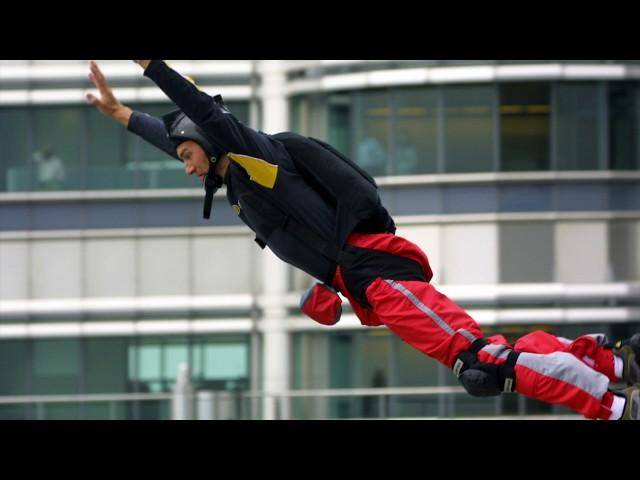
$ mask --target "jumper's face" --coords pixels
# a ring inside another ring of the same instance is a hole
[[[210,162],[204,150],[197,142],[190,140],[186,140],[177,147],[177,154],[184,164],[184,170],[186,175],[196,175],[204,181],[210,167]]]

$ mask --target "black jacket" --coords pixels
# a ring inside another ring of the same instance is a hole
[[[296,155],[295,161],[277,137],[256,131],[244,125],[230,113],[192,83],[160,61],[152,61],[145,72],[184,113],[210,136],[221,150],[227,153],[231,161],[225,180],[228,201],[241,220],[255,232],[256,240],[261,247],[268,246],[280,259],[331,285],[336,268],[336,262],[317,251],[313,246],[292,234],[285,226],[290,217],[322,238],[333,241],[356,257],[360,274],[356,296],[366,303],[363,289],[379,275],[377,267],[370,271],[366,268],[366,256],[373,253],[343,245],[356,220],[345,220],[350,212],[340,212],[313,183],[304,179],[314,172],[305,168],[304,155]],[[127,128],[177,159],[174,144],[169,140],[162,120],[139,112],[134,112]],[[405,278],[409,268],[411,280],[421,277],[420,269],[406,263],[406,259],[397,258],[397,278]],[[385,261],[387,278],[393,277],[393,262]]]

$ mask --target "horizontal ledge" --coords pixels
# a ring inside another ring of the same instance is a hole
[[[376,177],[376,182],[379,187],[395,187],[429,185],[465,184],[520,183],[526,184],[539,183],[612,181],[629,182],[635,182],[640,181],[640,171],[607,171],[563,171],[535,172],[490,172],[451,174],[424,174]],[[204,196],[201,188],[169,189],[95,190],[60,191],[56,192],[0,192],[0,203],[25,202],[42,202],[99,201],[173,199],[200,199]],[[224,201],[227,187],[223,186],[217,193],[216,200]]]
[[[429,67],[390,68],[338,74],[320,74],[314,77],[291,81],[288,85],[288,95],[293,95],[318,91],[334,91],[412,85],[471,83],[532,80],[616,80],[635,79],[640,77],[640,73],[635,66],[619,64],[613,65],[591,64],[576,65],[550,62],[546,63],[522,65],[473,65],[461,66],[453,65]],[[322,65],[313,65],[317,68]]]
[[[189,296],[139,297],[81,298],[61,299],[24,299],[0,301],[0,316],[65,315],[102,314],[106,315],[152,313],[178,311],[210,311],[249,310],[253,308],[268,308],[272,307],[297,308],[301,292],[294,291],[281,294],[233,294]],[[436,285],[437,289],[457,302],[466,303],[478,303],[490,305],[500,302],[509,302],[513,304],[532,302],[537,303],[564,301],[586,301],[620,299],[640,299],[640,282],[619,282],[599,284],[575,284],[553,283],[472,285]],[[604,308],[605,312],[610,311],[627,307]],[[595,307],[583,310],[596,311]],[[563,311],[571,307],[562,307]],[[343,298],[346,308],[348,304]]]
[[[250,310],[254,304],[254,296],[250,294],[229,294],[227,295],[193,296],[137,297],[82,298],[62,299],[34,299],[6,300],[0,301],[0,316],[61,315],[78,315],[87,314],[96,315],[133,314],[178,311],[201,311],[218,310],[222,311],[235,310]]]
[[[96,88],[52,88],[50,89],[10,89],[0,90],[0,105],[20,105],[83,104],[88,105],[85,95],[90,92],[97,96]],[[114,88],[113,93],[122,103],[137,102],[141,103],[154,102],[169,102],[166,95],[159,89],[155,87],[133,87],[131,88]],[[252,86],[236,85],[207,85],[199,86],[201,90],[210,95],[221,95],[227,100],[249,100],[252,95]]]
[[[78,322],[50,323],[0,324],[0,338],[42,338],[99,337],[157,335],[228,333],[249,333],[253,327],[253,321],[249,319],[219,319],[215,320],[152,320],[121,322]]]

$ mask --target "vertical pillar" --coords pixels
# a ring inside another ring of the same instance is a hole
[[[179,367],[176,382],[174,386],[172,402],[172,420],[193,420],[193,389],[190,380],[190,369],[188,364],[182,363]]]
[[[263,391],[267,394],[263,401],[263,419],[289,419],[288,401],[279,396],[289,389],[290,370],[289,365],[289,340],[285,322],[287,313],[284,304],[284,297],[288,289],[288,266],[280,260],[267,248],[263,253],[263,293],[262,297],[263,317],[260,322],[260,329],[263,335],[262,364]],[[260,61],[257,67],[261,78],[259,94],[262,104],[262,129],[265,133],[274,134],[288,129],[288,103],[286,93],[286,77],[284,69],[284,61],[271,60],[269,61]]]

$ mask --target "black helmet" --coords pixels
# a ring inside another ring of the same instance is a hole
[[[209,170],[204,182],[205,192],[205,196],[203,212],[203,217],[206,219],[210,218],[213,196],[223,183],[223,179],[215,173],[215,167],[218,159],[224,152],[212,141],[205,135],[204,131],[193,122],[185,113],[180,110],[176,110],[167,114],[162,117],[169,138],[177,149],[180,144],[188,140],[194,141],[202,147],[210,163]]]
[[[167,114],[162,117],[169,138],[173,143],[176,149],[183,141],[191,140],[197,143],[202,147],[210,161],[215,163],[222,152],[220,148],[206,136],[202,129],[195,124],[185,113],[180,110],[176,110]]]

